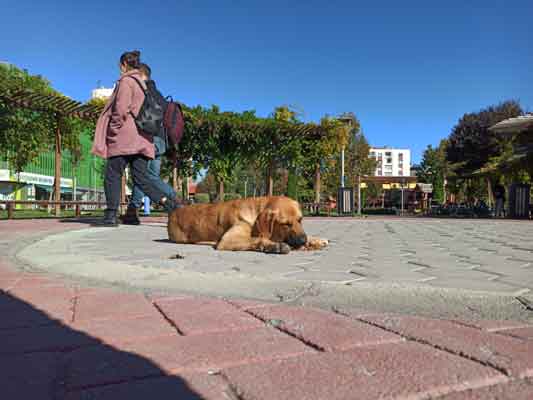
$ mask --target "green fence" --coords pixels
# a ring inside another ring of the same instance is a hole
[[[73,165],[73,157],[69,151],[62,151],[61,174],[62,178],[72,179],[76,176],[76,183],[78,187],[94,188],[99,189],[103,189],[103,174],[105,162],[102,159],[91,154],[91,150],[92,142],[88,135],[83,134],[80,138],[81,148],[81,160],[75,165]],[[36,160],[24,167],[23,172],[32,173],[50,176],[54,176],[55,168],[55,154],[53,150],[48,152],[40,154]],[[7,161],[0,159],[0,169],[9,169]]]

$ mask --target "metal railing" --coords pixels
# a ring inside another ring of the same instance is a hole
[[[7,212],[7,219],[13,219],[16,211],[18,211],[16,208],[17,205],[36,205],[42,207],[46,207],[59,205],[60,207],[71,208],[75,210],[75,217],[81,217],[82,206],[96,206],[96,208],[102,208],[107,203],[100,201],[59,201],[37,200],[0,200],[0,205],[5,205]],[[127,205],[126,203],[122,203],[121,206]],[[61,216],[56,214],[57,217]]]

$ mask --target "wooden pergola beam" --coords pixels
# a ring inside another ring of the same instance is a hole
[[[54,133],[55,139],[55,160],[54,183],[54,194],[56,202],[60,200],[61,186],[62,133],[60,129],[60,122],[62,118],[73,117],[88,121],[95,121],[102,110],[102,107],[86,105],[62,95],[58,94],[46,94],[38,93],[28,90],[18,90],[12,91],[0,86],[0,98],[8,104],[34,111],[51,114],[56,118],[57,126]],[[61,211],[59,203],[55,203],[55,213],[58,217]]]

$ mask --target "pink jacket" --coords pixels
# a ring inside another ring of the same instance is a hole
[[[137,115],[141,107],[144,100],[144,94],[138,83],[131,77],[133,76],[139,80],[143,86],[144,82],[141,78],[138,70],[133,70],[123,74],[118,81],[115,90],[105,106],[103,111],[96,124],[95,135],[92,149],[92,153],[103,158],[107,158],[115,156],[124,155],[141,154],[149,158],[153,159],[155,155],[155,151],[152,137],[138,130],[134,120],[133,115]]]

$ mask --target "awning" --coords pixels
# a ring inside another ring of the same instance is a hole
[[[46,190],[44,191],[50,192],[54,190],[54,187],[49,185],[35,184],[34,185],[34,186],[42,190]],[[72,188],[60,187],[61,193],[69,194],[73,192]]]
[[[526,114],[528,115],[519,116],[514,118],[510,118],[502,121],[490,127],[489,130],[497,133],[508,134],[520,133],[529,129],[533,129],[533,114]]]

